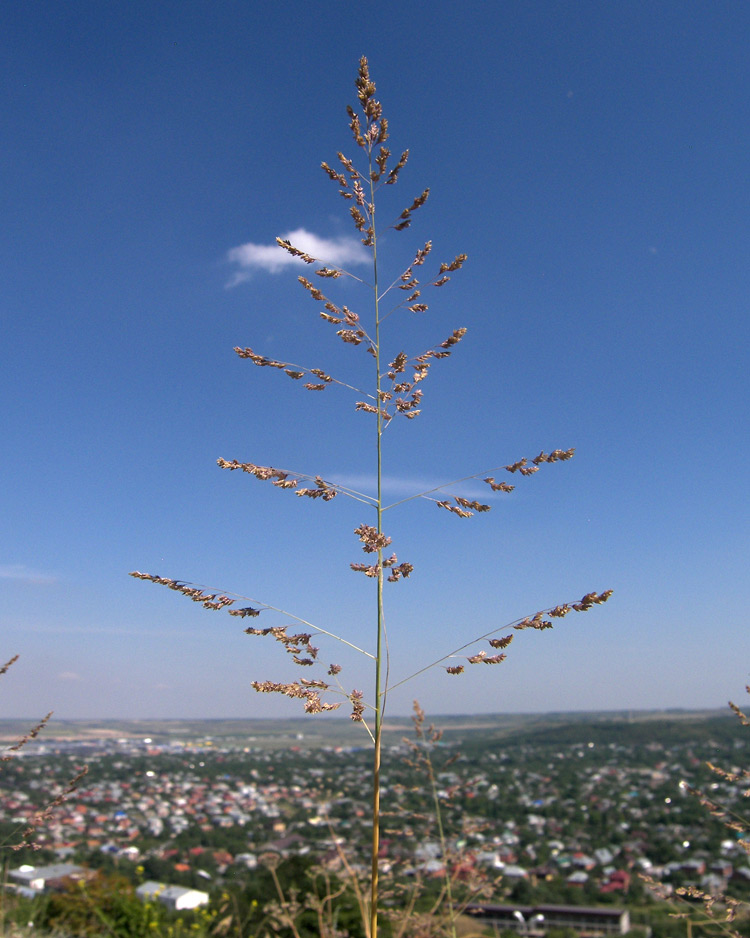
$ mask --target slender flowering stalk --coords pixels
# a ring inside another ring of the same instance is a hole
[[[355,82],[359,108],[347,107],[353,140],[361,155],[358,162],[338,152],[338,165],[322,162],[322,169],[348,205],[350,218],[371,258],[373,281],[369,284],[328,260],[312,256],[285,239],[277,239],[278,247],[315,272],[297,279],[304,292],[318,305],[320,317],[355,354],[370,354],[375,373],[362,389],[314,367],[269,358],[250,347],[237,346],[234,353],[256,366],[280,371],[305,390],[320,393],[333,386],[340,392],[355,391],[354,410],[373,422],[376,471],[375,493],[362,492],[310,470],[299,472],[233,459],[217,459],[219,468],[251,475],[302,500],[325,504],[351,498],[370,514],[353,530],[367,561],[350,563],[351,570],[372,580],[375,596],[373,650],[359,647],[345,638],[274,606],[234,594],[156,575],[134,572],[134,577],[163,585],[206,608],[253,620],[267,613],[281,614],[305,631],[289,632],[290,625],[248,626],[246,634],[273,639],[286,652],[288,662],[303,669],[305,676],[296,680],[256,680],[251,684],[257,692],[278,694],[301,701],[306,713],[318,714],[349,705],[351,719],[364,727],[372,743],[372,800],[369,899],[356,887],[367,938],[378,938],[381,804],[381,759],[383,720],[389,692],[428,670],[441,668],[452,679],[474,665],[496,665],[504,661],[515,630],[546,630],[571,611],[584,612],[608,600],[611,591],[586,593],[578,602],[564,603],[507,625],[510,635],[497,635],[503,629],[495,625],[394,683],[390,682],[390,666],[384,597],[387,584],[408,580],[414,569],[410,561],[399,559],[383,526],[384,513],[416,498],[462,520],[489,513],[492,505],[466,495],[442,492],[447,488],[480,479],[495,498],[513,493],[517,481],[535,475],[542,465],[568,461],[575,454],[573,449],[555,449],[457,479],[385,505],[383,435],[394,419],[417,420],[425,403],[424,387],[433,367],[451,356],[468,331],[457,327],[440,343],[415,355],[384,348],[384,324],[393,314],[422,315],[427,312],[435,289],[442,289],[465,264],[468,255],[461,253],[439,263],[431,274],[422,269],[431,261],[432,241],[426,241],[399,275],[387,280],[381,277],[378,248],[381,223],[376,221],[376,204],[382,197],[381,190],[398,182],[410,155],[405,149],[395,164],[390,162],[388,125],[371,79],[367,59],[362,57]],[[366,700],[363,692],[344,683],[341,665],[323,658],[313,639],[333,639],[369,658],[374,668],[372,700]],[[357,312],[329,297],[325,291],[344,275],[371,289],[371,315],[365,323]],[[427,187],[391,217],[390,230],[398,233],[409,228],[431,192]],[[286,911],[285,924],[295,932],[294,920]],[[455,913],[450,911],[450,927],[454,934]],[[440,842],[447,840],[440,819]],[[447,885],[447,903],[451,905],[451,888]],[[489,648],[471,648],[484,641]]]

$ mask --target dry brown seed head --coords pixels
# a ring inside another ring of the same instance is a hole
[[[488,643],[492,648],[499,649],[503,649],[507,647],[511,643],[513,639],[513,635],[509,635],[501,638],[495,639],[490,639]]]
[[[272,485],[285,489],[297,488],[298,483],[298,479],[285,479],[283,480],[277,480],[272,482]]]
[[[451,666],[444,668],[448,674],[457,675],[463,673],[465,668],[462,664],[457,666]]]
[[[337,335],[341,338],[344,343],[356,345],[360,345],[364,334],[359,330],[355,331],[342,329],[337,331]]]
[[[357,203],[360,207],[365,207],[365,196],[364,191],[359,181],[355,181],[353,186],[355,199]]]
[[[490,510],[490,506],[485,504],[480,503],[477,501],[471,501],[467,499],[459,497],[454,497],[455,502],[460,506],[464,508],[470,508],[478,512],[486,512]]]
[[[339,151],[336,156],[352,178],[358,178],[359,175],[354,166],[352,160],[346,157]],[[350,110],[350,116],[354,117],[354,112]]]
[[[410,206],[401,213],[400,217],[404,219],[408,218],[410,214],[425,204],[429,196],[430,189],[426,188],[420,195],[415,198]]]
[[[287,240],[278,237],[275,239],[278,246],[285,250],[293,256],[299,258],[309,265],[314,262],[315,258],[295,247]]]
[[[376,163],[378,167],[378,172],[375,177],[378,178],[385,170],[388,158],[390,157],[390,151],[388,148],[381,146],[377,157],[376,158]],[[383,119],[381,127],[384,123],[387,129],[387,122]]]
[[[387,185],[391,185],[395,183],[401,170],[406,164],[410,152],[406,149],[402,154],[397,164],[390,172],[386,182]]]
[[[298,282],[307,290],[312,294],[314,291],[319,293],[313,284],[303,276],[298,276]],[[321,293],[320,297],[315,297],[320,299],[324,299]]]
[[[352,118],[350,125],[349,125],[356,143],[359,147],[366,148],[366,141],[361,132],[361,125],[359,116],[355,114]]]
[[[406,353],[402,351],[396,357],[393,361],[389,363],[389,367],[393,370],[394,374],[402,373],[405,369],[408,359]]]
[[[313,391],[321,391],[325,389],[326,385],[325,383],[317,384],[308,382],[303,386],[307,389]]]
[[[514,490],[515,486],[509,484],[504,482],[498,483],[495,482],[494,477],[489,477],[482,480],[489,485],[493,491],[500,491],[508,493]]]
[[[333,170],[326,162],[322,162],[321,167],[326,173],[332,181],[336,181],[344,188],[348,188],[348,183],[344,175]]]
[[[458,517],[467,518],[472,516],[473,512],[462,509],[453,505],[447,501],[436,501],[437,506],[457,515]]]
[[[467,254],[459,254],[450,264],[440,263],[439,274],[442,274],[448,272],[453,272],[461,268],[467,259]]]
[[[361,691],[357,690],[353,690],[349,696],[349,699],[352,705],[351,719],[356,722],[363,722],[364,704],[362,701],[363,695]]]
[[[450,348],[460,342],[467,332],[467,328],[463,327],[453,331],[450,337],[440,344],[440,347],[446,349]]]
[[[424,248],[418,250],[413,262],[413,266],[419,266],[423,265],[432,248],[432,240],[426,242]]]
[[[18,660],[20,656],[16,654],[3,665],[0,669],[0,675],[5,674],[12,665]],[[131,576],[137,576],[137,578],[143,578],[142,574],[132,573]]]
[[[374,577],[378,575],[378,571],[379,569],[377,565],[369,565],[361,563],[350,563],[350,568],[355,572],[361,572],[370,577]]]
[[[354,532],[364,544],[363,549],[365,552],[372,553],[382,549],[391,543],[392,539],[381,532],[379,533],[375,527],[367,524],[360,524]]]
[[[324,267],[315,271],[315,273],[319,276],[326,278],[330,278],[335,279],[341,277],[342,275],[341,271],[332,268]]]

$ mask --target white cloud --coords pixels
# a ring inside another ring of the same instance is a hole
[[[64,681],[78,681],[82,680],[81,676],[78,673],[70,671],[65,671],[58,674],[58,679]]]
[[[110,635],[157,636],[184,636],[184,629],[147,629],[107,626],[26,626],[24,632],[38,634]]]
[[[5,564],[0,566],[0,579],[10,579],[28,583],[41,584],[49,584],[57,582],[58,577],[42,573],[36,570],[29,568],[22,564]]]
[[[369,254],[359,239],[346,236],[331,238],[323,238],[303,228],[299,228],[281,235],[282,239],[289,241],[295,247],[312,256],[322,264],[339,267],[368,263],[371,259]],[[250,279],[253,271],[262,270],[274,274],[290,267],[305,267],[304,262],[290,254],[276,244],[263,245],[250,242],[228,250],[227,260],[237,267],[226,287],[232,287]]]
[[[498,498],[486,485],[482,485],[478,479],[470,479],[460,483],[444,482],[435,477],[412,477],[384,476],[382,480],[383,495],[394,500],[416,496],[420,493],[430,493],[431,497],[440,498],[453,494],[459,494],[465,497],[480,498],[484,501]],[[328,481],[335,482],[363,494],[373,497],[377,487],[377,478],[373,475],[352,475],[338,476],[334,472],[325,476]]]

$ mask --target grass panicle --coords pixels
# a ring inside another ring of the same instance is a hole
[[[380,232],[376,210],[391,213],[388,231],[401,232],[410,228],[430,196],[429,187],[395,208],[381,190],[399,183],[410,154],[405,148],[395,163],[386,142],[391,134],[365,57],[360,60],[355,83],[358,105],[346,107],[357,158],[338,151],[335,161],[320,163],[323,171],[346,203],[351,224],[372,258],[369,283],[323,257],[315,257],[280,237],[277,246],[313,271],[312,278],[299,274],[298,281],[326,324],[334,326],[336,337],[356,355],[364,354],[358,388],[320,369],[269,358],[249,347],[236,346],[235,354],[257,366],[279,371],[308,391],[323,392],[333,385],[355,394],[353,409],[371,420],[362,430],[373,438],[375,486],[372,492],[359,492],[314,473],[290,471],[236,459],[218,459],[219,468],[245,473],[301,497],[328,502],[339,496],[356,500],[372,511],[354,531],[368,562],[352,561],[349,568],[373,581],[371,648],[360,648],[345,638],[280,608],[234,594],[156,575],[134,572],[132,576],[168,587],[206,608],[245,618],[274,612],[305,626],[305,632],[290,635],[286,625],[245,629],[249,635],[271,638],[281,645],[293,664],[306,670],[312,677],[291,681],[255,680],[252,685],[258,693],[274,693],[300,700],[306,713],[317,714],[348,705],[351,719],[363,725],[372,743],[371,783],[372,797],[369,875],[366,887],[359,872],[353,884],[367,937],[378,938],[378,915],[384,907],[380,890],[381,766],[382,723],[389,692],[429,670],[441,668],[453,677],[465,673],[468,666],[501,664],[516,631],[550,629],[554,621],[573,611],[582,613],[608,600],[612,590],[586,593],[578,602],[567,602],[504,625],[499,624],[397,680],[392,678],[385,619],[385,584],[410,579],[415,567],[390,552],[392,540],[383,529],[383,514],[417,498],[463,520],[491,511],[491,505],[464,494],[439,495],[444,489],[479,479],[494,493],[510,496],[516,485],[495,479],[503,471],[522,479],[536,474],[542,465],[568,461],[575,449],[555,449],[475,473],[387,504],[384,497],[383,435],[395,417],[413,421],[421,414],[434,363],[449,358],[468,332],[465,326],[454,328],[442,342],[414,355],[398,347],[398,335],[384,333],[384,325],[397,313],[425,314],[430,309],[426,290],[444,287],[465,268],[468,257],[463,252],[423,273],[431,259],[432,241],[428,239],[405,268],[390,279],[383,277],[378,251]],[[312,638],[339,641],[370,659],[374,670],[371,696],[341,684],[342,667],[320,656]],[[360,305],[369,313],[355,312],[320,288],[333,289],[343,276],[357,281],[370,299]],[[299,900],[285,895],[277,881],[278,905],[270,917],[298,935]],[[454,933],[454,895],[448,878],[431,917],[437,922],[438,906],[448,910],[448,934]],[[330,909],[335,897],[329,885],[314,901],[318,910]],[[422,744],[428,735],[420,708],[415,709],[415,729]],[[390,924],[394,934],[416,934],[414,921]],[[420,762],[434,782],[431,764],[420,748]],[[434,805],[442,844],[445,840],[438,801]],[[485,641],[490,647],[470,650]]]

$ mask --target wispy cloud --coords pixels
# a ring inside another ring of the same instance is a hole
[[[63,671],[57,675],[58,679],[62,681],[76,682],[82,680],[81,676],[77,673],[72,671]]]
[[[0,564],[0,579],[6,579],[19,581],[32,584],[51,584],[58,581],[58,577],[53,575],[46,574],[28,567],[22,564]]]
[[[58,626],[40,626],[30,625],[24,627],[24,633],[43,634],[100,635],[113,636],[117,635],[140,636],[154,637],[159,636],[184,636],[185,630],[157,628],[153,629],[107,626],[70,626],[66,625]]]
[[[406,498],[430,491],[437,498],[441,497],[440,492],[450,493],[455,486],[461,495],[490,501],[495,495],[477,479],[471,479],[459,484],[444,480],[440,480],[436,477],[410,477],[384,476],[382,481],[383,495],[390,499]],[[373,496],[377,489],[377,478],[373,475],[351,475],[339,476],[332,473],[327,479],[332,482],[336,482],[355,491]]]
[[[302,251],[314,257],[322,263],[335,266],[357,265],[369,262],[371,258],[359,239],[346,236],[331,238],[323,238],[303,228],[299,228],[279,236]],[[250,242],[230,249],[227,254],[227,260],[236,268],[226,287],[233,287],[250,279],[254,271],[260,270],[275,274],[290,267],[303,267],[307,266],[299,258],[294,257],[274,243],[265,245]]]

